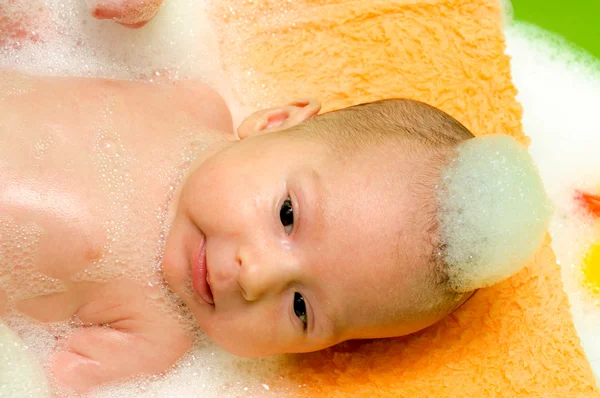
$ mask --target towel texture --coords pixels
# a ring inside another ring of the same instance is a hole
[[[223,65],[233,79],[237,97],[247,108],[257,108],[285,103],[293,98],[311,96],[322,99],[325,111],[390,97],[414,98],[437,106],[462,122],[476,135],[499,133],[509,134],[527,144],[520,122],[522,110],[515,98],[516,90],[511,81],[509,59],[504,53],[501,13],[497,0],[369,0],[355,1],[333,0],[224,0],[213,6],[221,48]],[[559,270],[548,239],[533,261],[517,275],[491,288],[481,290],[461,309],[438,324],[414,335],[394,339],[345,343],[325,351],[292,357],[281,377],[294,385],[301,396],[389,396],[404,397],[555,396],[559,397],[600,396],[571,319],[567,298],[562,289]]]

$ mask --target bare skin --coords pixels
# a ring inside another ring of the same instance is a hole
[[[198,139],[207,144],[234,136],[230,116],[226,106],[217,94],[204,85],[188,82],[161,87],[140,83],[70,78],[36,78],[4,72],[0,79],[0,194],[0,215],[20,228],[35,228],[41,233],[33,254],[20,258],[22,262],[60,285],[59,291],[51,294],[11,286],[10,277],[19,265],[0,251],[0,276],[5,275],[0,290],[0,314],[12,309],[44,322],[60,321],[76,318],[86,325],[64,342],[52,360],[52,372],[59,384],[80,392],[103,383],[138,373],[160,373],[181,357],[190,346],[191,339],[174,315],[160,310],[164,296],[164,287],[131,277],[131,269],[148,269],[159,243],[160,223],[152,221],[145,226],[132,222],[123,224],[116,233],[106,226],[117,217],[131,218],[136,214],[158,214],[157,209],[169,204],[169,184],[164,181],[176,181],[176,176],[164,170],[177,170],[183,161],[181,153],[189,142]],[[93,272],[100,263],[105,269],[122,270],[125,275],[113,275],[108,282]],[[124,172],[115,161],[114,152],[119,150],[128,160]],[[126,249],[148,247],[151,253],[127,254]],[[116,235],[121,241],[117,247],[110,243]]]
[[[164,306],[166,292],[174,292],[193,315],[201,329],[220,346],[238,355],[253,356],[318,350],[347,339],[398,336],[424,328],[439,319],[438,315],[413,317],[423,291],[424,276],[418,251],[403,253],[403,267],[390,260],[388,248],[417,247],[421,238],[401,230],[416,221],[401,209],[412,206],[405,181],[397,181],[394,192],[380,176],[412,167],[401,154],[377,154],[378,161],[341,164],[326,157],[323,145],[265,133],[289,130],[319,112],[320,104],[309,100],[259,112],[244,121],[235,135],[228,108],[218,94],[202,84],[187,82],[165,86],[105,80],[68,78],[36,78],[3,71],[0,82],[0,221],[8,223],[0,232],[0,241],[10,241],[9,251],[23,243],[10,235],[15,231],[35,231],[33,251],[24,256],[0,252],[0,317],[17,313],[45,322],[76,320],[84,325],[61,343],[51,359],[50,372],[58,385],[84,394],[94,387],[138,374],[161,374],[190,348],[192,339],[175,313]],[[92,16],[135,28],[145,25],[156,13],[162,1],[100,0],[89,5]],[[0,16],[0,43],[38,38],[24,36],[27,30]],[[201,241],[206,243],[204,274],[197,272],[194,256]],[[387,319],[391,307],[400,314],[401,324]],[[166,246],[160,269],[154,268],[162,243]],[[43,15],[43,9],[34,9],[27,22]],[[280,216],[288,205],[286,222]],[[348,186],[364,187],[349,192]]]
[[[124,26],[132,28],[141,28],[155,16],[162,4],[163,0],[99,0],[92,3],[90,9],[93,17],[100,19],[110,19]]]
[[[59,385],[81,392],[137,374],[161,374],[191,347],[192,338],[174,310],[165,306],[166,292],[172,292],[183,302],[204,333],[225,350],[247,357],[318,350],[348,339],[390,337],[412,333],[438,321],[444,314],[422,310],[444,295],[429,283],[427,257],[419,248],[423,237],[412,232],[420,214],[404,210],[415,207],[406,177],[396,178],[392,186],[385,177],[411,168],[410,157],[401,151],[382,150],[349,163],[330,156],[323,143],[305,138],[295,126],[320,112],[320,103],[304,99],[283,107],[259,111],[245,120],[234,135],[229,110],[217,94],[203,85],[187,82],[169,86],[81,78],[34,78],[7,72],[0,81],[0,210],[3,223],[0,252],[0,308],[7,313],[23,313],[44,323],[75,319],[84,325],[63,341],[51,360],[50,371]],[[25,233],[34,250],[19,252]]]

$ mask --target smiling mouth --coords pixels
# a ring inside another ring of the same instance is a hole
[[[214,300],[211,288],[208,282],[208,269],[206,259],[206,237],[203,235],[200,245],[194,252],[192,258],[192,265],[191,269],[192,273],[192,283],[195,293],[206,303],[210,305],[214,305]]]

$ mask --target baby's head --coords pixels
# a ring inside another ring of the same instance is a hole
[[[166,245],[163,268],[166,281],[190,308],[203,331],[220,346],[238,355],[253,356],[318,350],[349,339],[376,338],[406,335],[435,323],[465,302],[479,285],[464,283],[454,276],[445,254],[456,241],[453,230],[440,228],[441,195],[445,195],[448,166],[455,163],[459,147],[474,136],[451,116],[425,104],[410,100],[397,99],[364,104],[316,116],[321,106],[313,101],[299,102],[286,107],[260,112],[247,119],[238,130],[241,140],[218,144],[184,180],[177,210]],[[462,170],[460,164],[452,169]]]

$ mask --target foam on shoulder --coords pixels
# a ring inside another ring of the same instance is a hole
[[[457,155],[443,174],[442,184],[438,192],[440,232],[440,237],[443,249],[441,254],[446,262],[451,286],[458,291],[465,292],[492,285],[518,272],[533,256],[542,244],[553,211],[537,169],[527,150],[512,137],[500,135],[475,138],[467,141],[459,147]]]

